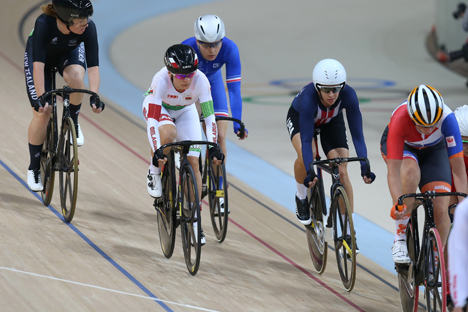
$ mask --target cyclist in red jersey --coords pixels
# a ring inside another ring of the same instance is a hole
[[[394,244],[392,248],[393,258],[396,263],[406,263],[410,262],[406,244],[406,227],[415,199],[406,199],[400,212],[396,208],[397,199],[402,195],[416,192],[418,185],[421,191],[449,192],[451,188],[452,171],[456,188],[466,190],[467,182],[460,131],[455,116],[447,105],[445,105],[439,91],[427,85],[421,85],[412,90],[407,101],[403,102],[393,113],[389,124],[383,134],[381,141],[381,151],[388,168],[388,184],[394,205],[392,209],[391,215],[395,222],[396,231]],[[449,197],[439,197],[434,199],[434,219],[442,240],[445,244],[447,239],[450,223],[447,212]]]

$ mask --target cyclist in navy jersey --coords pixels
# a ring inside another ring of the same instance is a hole
[[[302,224],[307,225],[312,223],[307,201],[307,189],[315,185],[317,178],[315,172],[308,167],[313,160],[313,156],[317,152],[313,143],[315,128],[320,128],[320,139],[323,150],[328,159],[339,157],[349,157],[349,152],[343,115],[342,110],[345,109],[349,127],[357,155],[361,157],[367,157],[367,150],[363,134],[362,119],[357,96],[353,88],[346,84],[346,71],[341,63],[333,59],[325,59],[317,63],[313,71],[313,83],[308,84],[296,95],[288,112],[286,122],[292,143],[297,153],[297,158],[294,165],[294,170],[297,188],[296,199],[296,216]],[[341,181],[345,188],[353,210],[353,190],[347,172],[347,165],[342,163],[339,167]],[[375,174],[371,172],[369,177],[365,176],[366,170],[366,163],[361,161],[361,174],[365,183],[372,183],[375,178]]]
[[[232,117],[242,120],[242,112],[241,81],[241,65],[238,48],[236,44],[225,36],[225,30],[223,21],[217,15],[202,15],[196,21],[194,27],[195,36],[182,42],[194,48],[199,58],[199,70],[205,74],[210,82],[215,114],[217,116],[228,116],[228,106],[224,83],[220,69],[226,64],[226,80],[229,96],[229,100]],[[217,121],[218,131],[218,142],[224,155],[227,155],[226,144],[225,140],[228,123],[228,121]],[[240,126],[236,121],[233,124],[235,134],[240,135]],[[242,140],[248,137],[248,132],[246,128],[244,137],[239,138]]]
[[[87,67],[90,90],[97,93],[99,89],[100,80],[99,69],[97,33],[95,24],[90,20],[93,13],[93,8],[90,0],[53,0],[52,3],[42,6],[43,13],[36,20],[34,28],[29,36],[24,57],[24,67],[26,86],[30,103],[33,109],[33,117],[28,130],[28,137],[30,156],[30,163],[27,175],[28,185],[32,191],[42,191],[43,187],[40,175],[40,156],[45,139],[47,127],[52,109],[50,97],[44,100],[46,104],[42,107],[40,103],[41,96],[52,88],[52,80],[51,69],[55,67],[62,76],[69,87],[79,89],[85,89],[84,78]],[[75,93],[70,95],[70,110],[71,116],[76,126],[77,138],[77,145],[81,146],[85,141],[78,121],[78,117],[83,97],[83,93]],[[104,102],[97,108],[95,98],[91,96],[90,103],[94,113],[100,113],[104,108]]]

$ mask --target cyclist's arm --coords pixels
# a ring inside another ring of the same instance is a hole
[[[227,54],[226,67],[226,82],[228,90],[229,96],[229,100],[232,117],[241,120],[242,118],[242,108],[241,85],[241,64],[238,47],[235,43],[231,41],[229,45],[229,50]],[[241,126],[234,122],[235,126],[239,127]]]
[[[362,117],[357,96],[354,90],[348,86],[348,90],[346,90],[346,96],[347,97],[343,98],[344,107],[346,110],[346,114],[349,127],[356,153],[358,157],[367,157],[367,149],[364,138],[363,132]],[[366,163],[361,161],[361,172],[366,172]]]
[[[466,171],[463,154],[463,145],[459,128],[456,118],[454,114],[450,112],[444,120],[441,129],[443,134],[446,141],[447,150],[452,170],[454,184],[456,189],[462,192],[467,189],[467,180]],[[459,198],[460,201],[464,198]]]
[[[153,92],[148,92],[148,100],[147,125],[147,136],[153,152],[161,146],[160,136],[158,128],[159,126],[159,120],[161,115],[162,103],[164,94],[168,87],[165,81],[157,75],[154,78],[150,90]]]
[[[387,178],[389,189],[392,199],[392,203],[395,204],[400,196],[402,195],[402,189],[400,172],[401,168],[402,160],[398,159],[387,159]]]
[[[45,72],[44,74],[45,67],[45,63],[39,62],[34,62],[33,65],[33,74],[34,84],[36,91],[38,97],[45,93]]]
[[[213,102],[209,100],[209,101],[202,102],[200,105],[204,117],[205,125],[205,133],[208,141],[216,143],[218,135],[217,137],[218,132],[217,128],[216,119],[214,113]]]
[[[88,74],[89,84],[90,90],[96,93],[99,93],[100,79],[99,66],[96,66],[88,68]]]
[[[466,259],[468,259],[468,227],[465,225],[468,224],[468,201],[464,200],[459,204],[455,210],[454,221],[453,226],[448,241],[448,254],[451,294],[455,307],[460,307],[464,305],[468,296],[468,267],[466,264]]]
[[[299,106],[299,122],[301,142],[302,146],[301,148],[304,167],[306,172],[311,171],[309,166],[313,159],[313,152],[312,143],[314,135],[314,131],[315,127],[314,120],[318,109],[318,105],[311,100],[311,96],[306,90],[295,100],[300,101]]]

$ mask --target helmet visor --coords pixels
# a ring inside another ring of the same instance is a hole
[[[342,85],[336,86],[325,86],[317,84],[317,88],[322,92],[327,93],[331,92],[336,93],[340,91],[343,87]]]

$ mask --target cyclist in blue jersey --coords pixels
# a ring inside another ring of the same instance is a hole
[[[226,80],[229,96],[229,100],[232,117],[241,120],[242,114],[241,79],[241,65],[238,48],[236,44],[225,36],[225,30],[223,21],[217,15],[202,15],[196,21],[194,27],[195,36],[183,41],[183,43],[192,46],[195,50],[200,59],[199,69],[207,76],[211,86],[211,90],[215,114],[217,116],[228,116],[228,106],[224,83],[220,69],[226,64]],[[226,134],[228,121],[217,121],[218,131],[218,142],[224,155],[227,155],[226,144]],[[240,136],[240,126],[236,121],[233,124],[235,134]],[[248,137],[248,132],[246,128],[244,137],[239,138],[242,140]]]
[[[51,0],[53,2],[42,6],[43,13],[36,19],[34,28],[28,39],[24,56],[24,69],[26,85],[29,100],[32,107],[33,117],[28,130],[28,139],[30,155],[30,163],[27,174],[27,180],[29,188],[34,191],[42,191],[43,187],[40,174],[40,162],[42,147],[44,143],[52,109],[50,98],[46,98],[44,107],[40,105],[41,96],[52,88],[52,82],[51,69],[55,67],[70,88],[85,89],[84,80],[86,69],[88,69],[89,86],[91,91],[98,93],[100,81],[97,32],[95,24],[91,19],[93,12],[93,6],[89,0]],[[77,145],[81,146],[84,142],[84,137],[78,122],[78,118],[83,97],[83,93],[72,93],[70,97],[70,113],[76,127],[77,139]],[[90,103],[94,113],[100,113],[104,108],[104,102],[100,107],[96,107],[96,99],[91,97]]]
[[[312,223],[307,201],[307,189],[315,185],[317,178],[316,173],[308,167],[315,153],[314,136],[315,128],[319,128],[322,148],[327,158],[332,159],[336,157],[349,157],[349,151],[347,141],[345,125],[342,110],[345,109],[349,128],[358,157],[367,157],[367,150],[363,134],[362,119],[357,96],[354,89],[346,83],[346,71],[341,63],[333,59],[324,59],[317,63],[314,68],[312,78],[314,82],[305,86],[295,97],[289,110],[286,121],[292,143],[297,153],[297,158],[294,165],[294,170],[297,188],[296,199],[296,216],[302,224],[307,225]],[[347,163],[339,165],[339,170],[341,181],[345,188],[353,211],[353,189],[347,171]],[[365,175],[367,169],[365,162],[361,162],[361,175],[365,183],[370,184],[375,180],[375,174],[371,172],[369,177]]]

